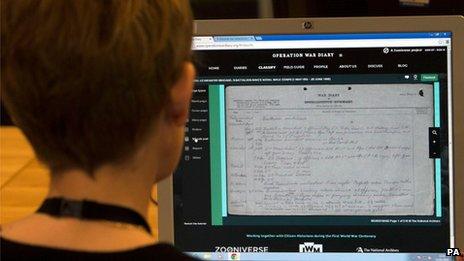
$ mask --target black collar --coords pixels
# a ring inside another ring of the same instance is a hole
[[[57,217],[72,217],[87,220],[102,220],[106,221],[126,223],[143,227],[151,235],[151,231],[149,225],[141,215],[135,211],[128,208],[112,205],[104,204],[93,201],[85,200],[81,201],[62,198],[47,198],[36,212],[42,213]]]

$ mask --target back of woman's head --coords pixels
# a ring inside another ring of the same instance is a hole
[[[31,143],[38,157],[55,172],[76,168],[92,173],[103,164],[122,161],[131,156],[145,139],[164,105],[169,102],[168,91],[180,75],[182,64],[190,58],[192,22],[188,0],[80,0],[76,1],[58,0],[2,0],[2,46],[1,55],[2,77],[2,98],[15,123],[21,128]]]

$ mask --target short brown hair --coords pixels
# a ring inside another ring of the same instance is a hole
[[[2,19],[1,82],[2,98],[15,123],[21,128],[31,143],[38,157],[55,172],[76,168],[92,173],[101,165],[124,160],[131,156],[145,139],[159,113],[168,100],[169,89],[179,77],[183,63],[190,59],[192,28],[192,19],[188,0],[2,0]]]

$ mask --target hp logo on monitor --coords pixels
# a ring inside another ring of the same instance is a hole
[[[306,21],[302,23],[302,28],[306,30],[307,30],[311,29],[313,25],[312,24],[310,21]]]

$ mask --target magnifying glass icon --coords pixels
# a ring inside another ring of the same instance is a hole
[[[434,135],[438,135],[437,131],[436,130],[432,130],[432,134]]]

